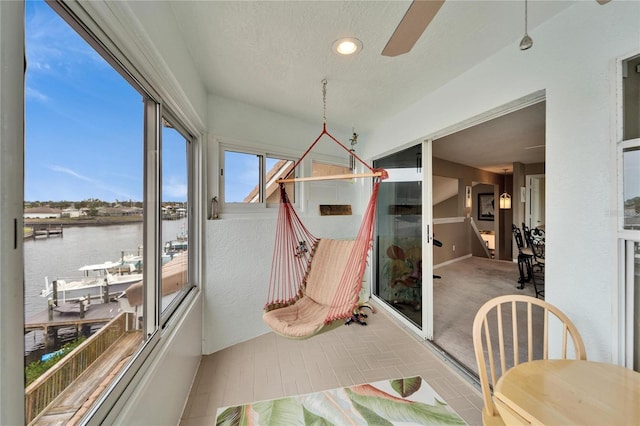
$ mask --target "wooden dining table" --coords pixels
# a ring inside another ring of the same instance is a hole
[[[562,425],[640,425],[640,373],[617,365],[581,360],[537,360],[520,364],[508,370],[497,382],[494,388],[494,403],[506,424]]]

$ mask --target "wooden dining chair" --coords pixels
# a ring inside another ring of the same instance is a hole
[[[552,358],[570,358],[586,360],[586,353],[583,341],[576,327],[566,315],[554,306],[542,300],[533,297],[521,295],[505,295],[488,300],[478,311],[474,320],[472,332],[474,348],[484,404],[482,412],[483,425],[504,424],[492,400],[492,390],[499,378],[510,368],[523,362],[549,358],[549,335],[551,330],[554,337],[558,331],[560,338],[560,346],[553,346]],[[567,355],[573,348],[573,358]]]

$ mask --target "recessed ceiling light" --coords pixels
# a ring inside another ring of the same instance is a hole
[[[337,40],[333,43],[332,50],[341,55],[352,55],[358,53],[362,48],[362,42],[356,38],[342,38]]]

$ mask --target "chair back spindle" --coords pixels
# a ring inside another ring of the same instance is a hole
[[[489,300],[478,310],[473,325],[473,341],[484,402],[483,415],[483,423],[502,422],[491,398],[492,389],[501,376],[510,368],[521,363],[541,359],[550,359],[550,325],[552,323],[553,337],[558,336],[560,347],[551,346],[558,356],[565,360],[569,356],[570,342],[573,349],[573,358],[586,360],[586,353],[583,341],[576,327],[564,313],[549,303],[533,297],[521,295],[506,295]],[[555,334],[557,325],[561,326]]]

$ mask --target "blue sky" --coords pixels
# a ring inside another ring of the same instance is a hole
[[[142,177],[143,109],[142,96],[125,80],[43,1],[27,1],[25,10],[27,63],[26,96],[25,201],[78,201],[90,198],[96,198],[106,201],[142,200]],[[186,160],[184,139],[174,129],[163,129],[163,199],[167,201],[186,201]]]

